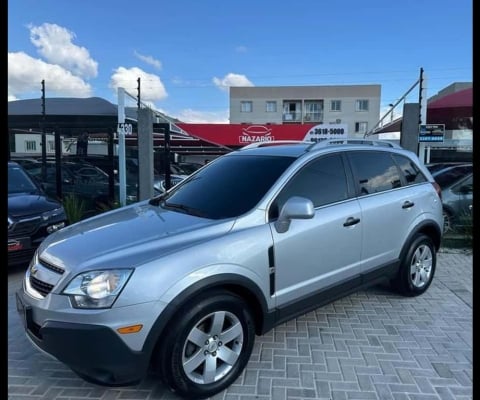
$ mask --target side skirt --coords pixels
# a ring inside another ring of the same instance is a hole
[[[267,332],[276,326],[334,301],[366,288],[380,283],[387,282],[397,274],[400,266],[400,261],[393,262],[347,280],[306,297],[271,311],[265,316],[262,334]]]

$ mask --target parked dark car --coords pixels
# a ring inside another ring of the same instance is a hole
[[[64,197],[68,195],[73,195],[84,201],[87,210],[93,210],[102,205],[108,204],[110,199],[109,190],[109,177],[107,173],[101,169],[87,162],[79,162],[63,161],[61,165],[62,193]],[[38,167],[29,166],[27,171],[40,182],[44,185],[46,193],[52,197],[56,197],[56,166],[54,161],[47,161],[46,170],[46,178],[42,179],[41,161]],[[127,202],[131,203],[137,201],[136,187],[127,185]],[[114,182],[114,189],[115,199],[118,199],[119,187],[118,182]]]
[[[426,164],[427,167],[442,190],[442,199],[444,218],[444,233],[450,232],[463,225],[472,217],[473,199],[473,163],[444,163],[442,164]]]
[[[67,222],[65,211],[60,203],[46,196],[42,189],[25,171],[22,166],[14,162],[8,162],[8,266],[29,263],[36,249],[47,235],[65,226]]]

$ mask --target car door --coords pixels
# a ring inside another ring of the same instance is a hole
[[[316,212],[312,219],[292,220],[289,229],[282,234],[275,229],[273,218],[270,224],[274,244],[275,284],[275,292],[276,306],[280,308],[297,300],[309,298],[323,289],[348,280],[359,275],[362,233],[360,208],[357,200],[351,196],[341,153],[337,153],[320,157],[308,163],[288,181],[273,203],[270,211],[274,216],[289,197],[300,196],[312,200]]]
[[[363,238],[362,249],[363,272],[367,273],[377,268],[388,264],[396,260],[415,222],[423,212],[423,210],[431,208],[430,202],[434,200],[430,184],[412,161],[408,157],[397,155],[383,151],[351,151],[347,153],[351,166],[362,215]]]

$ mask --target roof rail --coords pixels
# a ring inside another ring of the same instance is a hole
[[[328,139],[313,143],[308,147],[307,151],[314,150],[312,149],[324,147],[330,145],[340,145],[344,144],[363,145],[367,145],[385,147],[397,148],[401,148],[401,146],[391,142],[383,140],[369,139]]]
[[[240,148],[239,150],[243,150],[261,147],[290,144],[311,144],[311,142],[310,141],[290,140],[272,140],[270,141],[253,142],[245,146]]]

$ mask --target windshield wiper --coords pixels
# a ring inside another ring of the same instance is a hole
[[[172,203],[168,203],[165,201],[161,201],[160,205],[164,208],[181,211],[188,214],[192,215],[206,218],[207,216],[205,213],[199,210],[182,204]]]
[[[164,193],[159,194],[153,197],[149,200],[149,204],[152,205],[156,206],[160,205],[161,202],[165,200],[166,195],[165,191]]]

